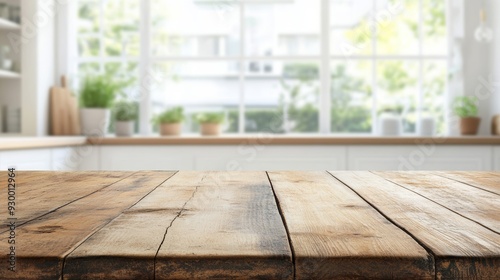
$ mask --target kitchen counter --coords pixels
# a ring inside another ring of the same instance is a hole
[[[243,136],[225,135],[214,137],[188,136],[172,137],[159,137],[157,136],[145,137],[138,136],[134,137],[118,137],[110,136],[103,138],[88,138],[84,136],[79,136],[57,137],[53,136],[41,137],[10,137],[0,138],[0,151],[5,150],[14,150],[72,146],[78,146],[88,144],[101,146],[117,145],[142,145],[146,146],[153,145],[240,145],[244,144],[253,145],[365,145],[420,145],[424,144],[443,145],[500,145],[500,137],[488,136],[446,137],[437,137],[433,138],[419,137],[387,137],[365,136],[328,136],[306,135],[302,136],[288,135],[257,134]]]
[[[239,145],[243,144],[258,145],[419,145],[424,144],[447,145],[500,145],[500,136],[475,136],[453,137],[437,137],[433,138],[421,137],[387,137],[365,136],[327,136],[307,135],[303,136],[285,135],[261,134],[257,135],[233,136],[224,135],[216,137],[187,136],[173,137],[117,137],[95,138],[89,138],[88,143],[95,145]]]
[[[338,171],[294,172],[204,172],[182,171],[98,172],[38,172],[16,171],[15,182],[20,188],[8,193],[15,198],[16,206],[10,217],[17,227],[2,230],[5,241],[0,243],[1,259],[6,268],[0,270],[0,279],[307,279],[343,279],[362,278],[385,279],[500,279],[500,172],[360,172]],[[7,242],[8,234],[16,241],[14,250]],[[0,181],[7,182],[8,172],[0,172]],[[0,201],[7,201],[7,189],[0,193]],[[9,253],[15,255],[15,261],[8,263]],[[9,264],[15,266],[16,273],[6,269]]]
[[[87,143],[87,138],[83,136],[72,137],[11,137],[0,138],[0,150],[11,150],[30,149],[41,148],[62,147],[83,145]]]

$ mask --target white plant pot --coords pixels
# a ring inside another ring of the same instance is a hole
[[[107,133],[109,125],[110,115],[110,109],[98,108],[81,108],[80,113],[81,125],[82,133],[87,136],[98,137],[104,137]]]
[[[403,129],[402,128],[402,120],[400,116],[392,115],[381,115],[379,119],[379,133],[377,133],[381,136],[397,136],[401,135]]]
[[[133,135],[134,129],[134,121],[116,121],[115,124],[115,130],[116,136],[125,137],[129,137]]]
[[[430,117],[424,117],[419,121],[418,130],[418,134],[423,137],[431,137],[435,135],[435,122],[434,118]]]

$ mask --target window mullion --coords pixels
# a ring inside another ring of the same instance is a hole
[[[416,128],[416,132],[419,133],[421,129],[422,112],[424,105],[424,84],[423,80],[424,70],[423,63],[424,65],[423,44],[424,37],[423,32],[423,0],[419,0],[419,58],[420,56],[419,63],[419,68],[418,91],[419,97],[418,95],[417,113]]]
[[[238,132],[241,134],[245,133],[245,127],[246,123],[245,118],[245,40],[246,36],[245,31],[245,5],[242,0],[239,4],[240,12],[240,55],[239,60],[240,64],[239,73],[239,87],[240,85],[239,92],[239,113]]]
[[[99,69],[101,73],[105,73],[104,70],[104,61],[103,63],[105,50],[104,46],[105,42],[104,37],[104,1],[100,1],[99,4],[99,43],[100,41],[99,48],[99,59],[100,57],[99,65]]]
[[[319,122],[320,134],[329,134],[331,131],[331,99],[330,86],[331,82],[330,51],[330,0],[322,0],[321,27],[321,57],[322,55],[321,64],[321,80],[320,82],[321,86],[320,95]]]
[[[378,53],[377,34],[377,27],[378,26],[374,25],[372,31],[372,72],[372,134],[376,134],[378,130],[378,115],[377,111],[378,107],[378,100],[377,77],[377,73],[378,61],[376,58]],[[373,20],[375,20],[377,9],[377,0],[373,0],[373,6],[372,13]]]
[[[150,43],[151,39],[150,32],[150,0],[140,0],[140,11],[141,15],[140,20],[140,56],[141,56],[139,64],[140,73],[139,86],[139,109],[140,107],[139,125],[140,135],[149,135],[151,132],[151,126],[149,121],[151,113],[151,106],[152,102],[151,97],[151,93],[152,73],[150,73],[151,66],[150,55]]]

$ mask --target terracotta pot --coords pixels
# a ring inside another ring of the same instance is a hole
[[[179,136],[181,133],[181,123],[165,123],[160,125],[160,134],[163,136]]]
[[[492,135],[500,135],[500,115],[497,115],[493,117],[492,124]]]
[[[212,123],[203,123],[205,124],[201,124],[201,134],[204,136],[216,136],[220,134],[220,124]]]
[[[461,118],[460,122],[460,126],[461,134],[464,135],[476,135],[478,132],[479,127],[481,118],[477,117],[468,117],[466,118]]]

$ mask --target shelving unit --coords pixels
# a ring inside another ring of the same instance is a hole
[[[2,18],[0,18],[0,29],[3,30],[19,30],[21,29],[21,25],[15,22],[13,22],[9,20]]]
[[[20,36],[22,29],[21,24],[5,18],[0,17],[0,121],[0,137],[5,136],[17,136],[22,134],[22,92],[22,86],[21,82],[22,76],[21,65],[23,47],[19,46],[19,49],[15,49],[8,37],[14,34]],[[5,58],[12,60],[13,64],[13,69],[2,69],[3,51],[3,46],[9,46],[10,51]],[[0,0],[0,4],[5,4],[10,7],[15,6],[22,7],[22,1]],[[6,108],[10,108],[7,113]],[[20,112],[16,113],[19,108]]]
[[[0,78],[2,78],[17,79],[21,77],[21,75],[22,74],[11,71],[5,70],[0,69]]]

